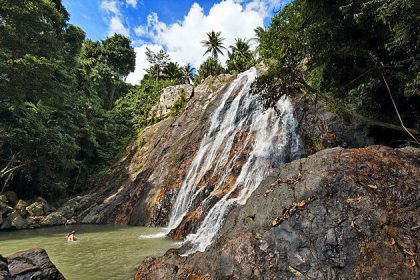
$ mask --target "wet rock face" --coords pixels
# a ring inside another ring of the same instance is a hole
[[[229,214],[217,240],[203,253],[196,253],[187,257],[179,257],[183,249],[169,251],[164,257],[146,259],[137,271],[136,279],[156,279],[161,276],[166,279],[187,279],[192,276],[201,279],[405,279],[415,279],[419,277],[418,262],[420,234],[419,230],[420,182],[420,155],[417,150],[393,149],[381,146],[371,146],[366,148],[352,149],[337,148],[324,150],[304,159],[294,161],[281,167],[277,172],[263,182],[244,206],[236,208]]]
[[[0,256],[0,279],[23,279],[56,280],[64,280],[64,277],[50,260],[47,253],[44,249],[31,249],[26,251],[18,252],[8,257],[7,259]]]

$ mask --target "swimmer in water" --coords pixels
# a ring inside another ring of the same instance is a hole
[[[75,235],[75,233],[77,232],[73,231],[67,234],[67,241],[70,242],[76,241],[77,239]]]

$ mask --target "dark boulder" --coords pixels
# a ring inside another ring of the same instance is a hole
[[[51,261],[48,256],[47,252],[44,249],[36,248],[29,250],[18,252],[8,257],[8,269],[12,278],[10,279],[15,279],[24,280],[29,279],[44,280],[65,280],[64,276],[62,275]]]
[[[6,258],[1,255],[0,256],[0,280],[13,280],[13,279],[8,268],[8,262],[7,258]]]

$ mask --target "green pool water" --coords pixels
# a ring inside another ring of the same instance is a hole
[[[146,256],[162,256],[168,249],[178,246],[175,242],[163,236],[165,229],[108,225],[77,225],[65,227],[64,226],[20,231],[0,232],[0,255],[7,256],[18,251],[37,247],[44,248],[52,261],[68,280],[118,279],[133,279],[135,268]],[[78,241],[69,244],[65,238],[66,234],[71,230],[75,230]]]

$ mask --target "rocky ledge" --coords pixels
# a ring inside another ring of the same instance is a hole
[[[43,249],[35,248],[37,249],[31,249],[26,251],[18,252],[6,258],[0,255],[0,280],[26,279],[49,280],[64,280],[64,277],[50,260],[46,251]]]
[[[365,148],[351,149],[335,148],[323,150],[307,158],[297,160],[285,165],[262,183],[245,205],[234,209],[228,216],[216,241],[203,253],[199,252],[185,257],[180,256],[185,248],[170,250],[163,257],[146,259],[138,268],[135,279],[419,279],[418,260],[420,245],[420,196],[420,155],[418,149],[393,149],[382,146],[372,146]]]

